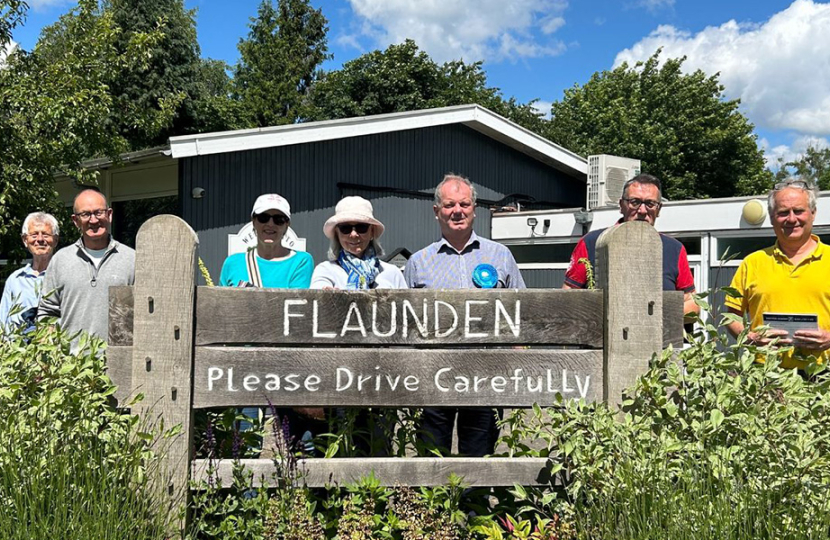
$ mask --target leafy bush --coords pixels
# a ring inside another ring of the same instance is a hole
[[[50,326],[39,326],[35,331],[25,335],[17,332],[0,343],[0,457],[0,539],[108,538],[131,539],[164,538],[170,516],[155,506],[150,480],[155,461],[145,442],[154,437],[141,431],[137,419],[114,408],[112,398],[115,388],[106,375],[102,341],[84,336],[79,339],[77,352],[71,352],[71,337]]]
[[[531,491],[516,487],[527,497],[524,513],[573,512],[581,535],[592,538],[825,538],[830,530],[830,505],[825,494],[830,484],[830,379],[822,366],[812,365],[809,375],[779,368],[775,349],[750,346],[742,335],[733,345],[711,325],[706,325],[681,352],[668,350],[655,359],[625,400],[622,414],[604,405],[571,401],[544,410],[536,406],[529,416],[520,411],[506,420],[511,435],[505,438],[513,455],[550,456],[560,487]],[[541,442],[541,451],[519,442],[524,436]],[[765,364],[755,363],[756,353],[768,354]]]

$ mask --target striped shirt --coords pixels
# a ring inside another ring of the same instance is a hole
[[[503,245],[477,235],[474,231],[464,248],[459,252],[443,237],[438,241],[413,254],[406,264],[404,274],[405,282],[411,288],[456,289],[477,288],[472,279],[473,270],[480,264],[489,264],[496,268],[498,281],[497,288],[525,289],[525,284],[511,251]]]

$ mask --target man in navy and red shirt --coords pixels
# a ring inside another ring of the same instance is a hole
[[[618,223],[638,220],[647,222],[654,226],[661,207],[661,183],[658,178],[647,174],[641,174],[626,182],[622,197],[619,202],[622,216]],[[699,308],[694,302],[691,295],[695,292],[694,281],[690,269],[685,248],[679,241],[669,236],[660,234],[663,250],[663,291],[679,290],[684,292],[684,313],[699,313]],[[599,229],[589,233],[581,239],[572,253],[563,288],[570,289],[585,289],[588,283],[586,266],[580,260],[587,259],[591,266],[595,268],[597,240],[605,229]]]

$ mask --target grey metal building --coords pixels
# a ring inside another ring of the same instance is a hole
[[[490,236],[491,208],[514,203],[539,208],[564,208],[584,205],[587,160],[554,144],[477,105],[445,108],[259,129],[175,137],[170,139],[170,158],[177,162],[181,216],[198,232],[200,240],[200,254],[215,279],[228,252],[228,238],[249,221],[252,201],[261,193],[276,192],[287,198],[292,206],[292,230],[306,241],[306,248],[317,262],[324,260],[328,244],[321,227],[341,197],[356,194],[371,200],[377,217],[388,226],[381,242],[388,253],[401,248],[414,252],[437,239],[439,234],[432,208],[434,187],[447,171],[470,177],[477,189],[479,200],[476,221],[477,233]]]

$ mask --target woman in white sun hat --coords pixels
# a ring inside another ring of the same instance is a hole
[[[401,271],[396,267],[379,259],[384,253],[378,241],[385,229],[384,225],[374,217],[372,204],[366,199],[356,196],[349,196],[342,199],[335,208],[335,214],[324,223],[323,232],[331,243],[328,253],[328,260],[316,266],[312,275],[310,289],[331,289],[354,290],[381,288],[407,288]]]
[[[316,266],[312,276],[311,289],[369,290],[374,288],[407,289],[401,270],[393,265],[380,260],[383,255],[383,250],[378,241],[386,227],[374,217],[372,204],[367,200],[357,196],[344,197],[336,206],[335,214],[324,223],[323,232],[331,241],[327,261]],[[350,413],[339,407],[332,418],[352,427],[345,430],[352,433],[351,444],[356,452],[363,455],[385,456],[390,454],[392,437],[398,413],[393,409],[361,409]]]

